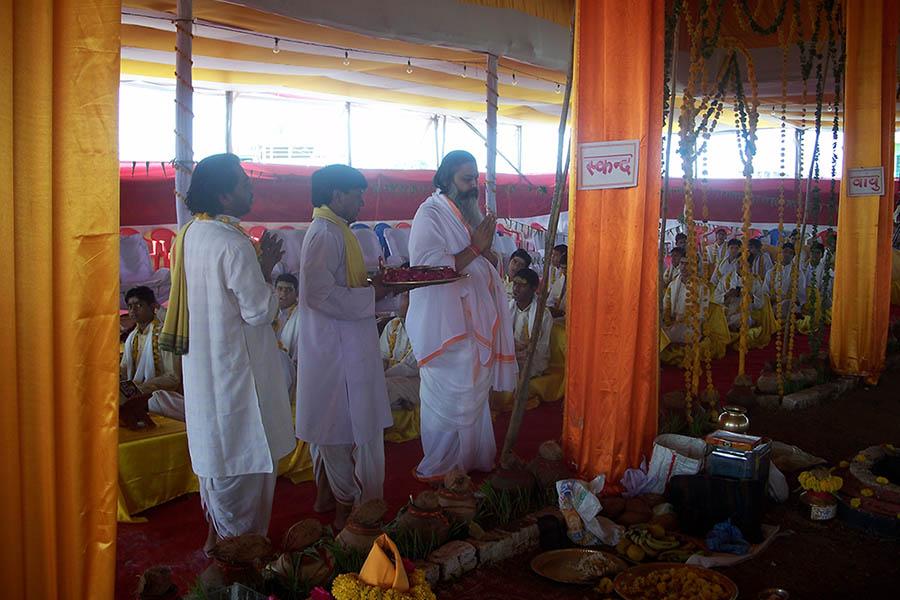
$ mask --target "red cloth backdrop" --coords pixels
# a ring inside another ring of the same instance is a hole
[[[244,168],[253,179],[255,196],[253,209],[245,219],[252,222],[301,223],[311,221],[310,177],[317,167],[244,163]],[[158,163],[129,163],[120,165],[120,210],[122,226],[144,226],[170,224],[176,221],[174,206],[174,171],[171,166]],[[434,171],[380,170],[362,170],[369,182],[369,187],[364,197],[366,203],[359,216],[360,221],[382,221],[411,220],[421,202],[434,191],[431,181]],[[520,219],[549,214],[555,177],[551,174],[527,176],[530,183],[517,175],[500,174],[497,178],[497,207],[499,216]],[[743,196],[743,180],[711,180],[706,191],[710,221],[740,222]],[[779,180],[754,180],[752,218],[755,223],[774,223],[778,221],[777,204]],[[819,186],[822,205],[818,225],[836,225],[836,208],[829,211],[830,181],[820,181]],[[680,179],[672,179],[671,184],[667,218],[676,219],[683,213],[683,191]],[[795,222],[796,206],[793,180],[785,181],[785,220],[788,225]],[[568,209],[567,194],[563,194],[563,211]]]

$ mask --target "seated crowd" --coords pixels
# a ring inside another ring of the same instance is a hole
[[[741,262],[743,243],[738,238],[729,239],[726,228],[717,228],[713,242],[698,248],[698,291],[692,293],[699,299],[698,315],[700,343],[710,350],[711,358],[721,358],[728,344],[737,342],[742,324],[742,292],[749,287],[749,303],[746,321],[748,332],[748,348],[767,346],[775,331],[786,326],[793,315],[798,331],[807,335],[815,328],[829,323],[834,271],[834,250],[837,236],[828,235],[829,250],[815,238],[808,238],[797,256],[797,247],[801,243],[799,231],[793,230],[789,239],[778,247],[767,243],[768,237],[750,239],[747,244],[748,280],[744,281]],[[684,269],[688,236],[678,233],[662,278],[664,297],[661,349],[662,360],[669,364],[682,365],[685,359],[684,347],[696,338],[687,305],[687,284]],[[780,264],[774,264],[780,253]]]
[[[354,506],[382,497],[384,477],[383,432],[393,424],[391,410],[419,410],[423,459],[415,473],[422,481],[441,478],[452,470],[491,470],[496,452],[489,401],[490,392],[514,392],[531,340],[538,339],[528,379],[547,372],[553,323],[565,315],[567,246],[554,247],[547,281],[542,283],[526,250],[516,250],[504,266],[491,249],[496,218],[479,209],[476,159],[464,152],[451,152],[435,175],[435,193],[423,202],[412,225],[409,245],[412,265],[450,266],[469,276],[451,284],[411,289],[384,284],[382,272],[367,273],[359,245],[348,226],[356,220],[367,184],[363,173],[342,164],[322,168],[312,176],[313,221],[304,237],[299,274],[276,271],[282,244],[268,233],[254,246],[238,224],[253,202],[249,180],[234,155],[215,155],[196,165],[186,202],[194,217],[179,233],[172,250],[172,291],[165,311],[147,286],[129,289],[125,296],[133,328],[124,340],[120,369],[120,423],[133,430],[154,426],[151,413],[185,422],[192,466],[200,481],[201,501],[209,526],[207,550],[221,538],[246,533],[266,533],[271,512],[277,463],[301,440],[308,443],[318,494],[314,508],[321,512],[335,510],[335,527],[342,527]],[[537,324],[537,293],[545,285],[549,295],[541,324]],[[392,317],[380,326],[377,317],[388,312]]]

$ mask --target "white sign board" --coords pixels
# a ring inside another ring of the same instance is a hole
[[[849,168],[847,175],[848,179],[847,183],[848,197],[871,196],[880,196],[884,195],[884,171],[883,167],[876,167],[872,168]]]
[[[578,151],[579,162],[578,169],[578,190],[623,188],[633,187],[637,186],[639,150],[640,140],[624,140],[618,141],[587,143],[580,144]]]

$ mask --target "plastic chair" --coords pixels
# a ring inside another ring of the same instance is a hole
[[[408,246],[410,229],[404,229],[392,228],[384,231],[384,236],[392,257],[397,257],[401,259],[401,263],[409,260],[409,251]]]
[[[374,230],[379,239],[385,258],[391,257],[391,252],[386,240],[385,235],[385,231],[391,228],[389,224],[381,222],[377,224],[374,228]]]
[[[248,233],[251,238],[255,241],[259,241],[263,235],[267,230],[266,226],[260,225],[255,226],[251,227]]]
[[[125,237],[137,234],[141,232],[133,228],[127,227],[120,227],[120,236]]]
[[[280,227],[277,229],[282,230],[294,230],[297,229],[292,226],[288,225],[284,225]]]
[[[400,222],[395,225],[396,230],[397,229],[410,229],[411,225],[409,223],[405,222]]]
[[[127,227],[121,227],[120,230],[120,237],[126,237],[134,235],[139,235],[144,236],[141,232],[133,228]],[[152,241],[145,237],[144,239],[146,243],[151,259],[155,259],[155,247]]]
[[[369,271],[373,271],[379,268],[380,262],[384,257],[382,248],[377,235],[369,227],[353,228],[353,233],[359,242],[365,261],[366,267]]]
[[[153,255],[154,259],[154,267],[156,271],[162,266],[166,268],[170,268],[170,255],[173,244],[173,240],[176,235],[174,231],[166,228],[161,228],[152,230],[150,237],[154,247]]]
[[[355,230],[360,229],[364,229],[371,230],[371,229],[367,224],[363,223],[354,223],[351,225],[351,229]]]

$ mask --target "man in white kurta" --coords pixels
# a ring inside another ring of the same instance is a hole
[[[669,340],[674,344],[687,344],[690,338],[691,328],[687,318],[687,286],[683,272],[679,271],[672,281],[668,285],[664,293],[663,303],[664,307],[663,322],[663,327]],[[705,282],[698,280],[700,300],[700,326],[702,327],[709,303],[709,288]]]
[[[740,307],[742,288],[742,278],[739,272],[729,272],[719,280],[714,293],[713,301],[723,306],[726,314],[726,320],[731,331],[737,331],[741,328]],[[759,279],[750,274],[751,287],[750,294],[750,311],[757,311],[763,309],[765,298],[765,289]],[[748,328],[756,324],[752,316],[748,316]]]
[[[206,158],[195,167],[186,203],[195,217],[180,233],[181,240],[176,240],[173,292],[163,333],[176,329],[185,315],[179,299],[180,260],[186,293],[189,344],[182,345],[187,437],[193,469],[199,478],[201,500],[212,528],[208,546],[217,538],[229,537],[249,533],[266,534],[270,519],[278,461],[295,447],[288,396],[281,371],[277,345],[272,325],[279,305],[269,280],[272,268],[280,257],[280,246],[267,235],[262,239],[260,256],[239,224],[239,217],[249,212],[252,201],[250,182],[235,155],[223,154]]]
[[[681,272],[685,251],[681,248],[675,247],[670,251],[671,263],[663,272],[663,288],[667,287]]]
[[[762,242],[757,238],[749,240],[748,247],[750,264],[751,268],[750,270],[752,274],[761,280],[763,280],[768,272],[773,266],[773,261],[769,253],[763,250]]]
[[[764,279],[764,289],[775,309],[777,317],[784,323],[790,317],[791,300],[792,275],[798,267],[794,263],[794,249],[792,244],[786,242],[782,247],[782,264],[769,270]],[[794,313],[799,313],[801,308],[806,302],[806,278],[802,268],[797,274],[797,287],[793,309]],[[775,307],[779,285],[781,301],[780,305]],[[776,281],[776,275],[780,271],[780,281]]]
[[[162,322],[159,314],[161,310],[152,290],[144,285],[127,290],[125,296],[130,315],[136,325],[125,341],[123,355],[120,364],[120,380],[133,382],[140,394],[127,398],[120,398],[120,422],[131,428],[142,428],[152,423],[145,413],[151,412],[184,422],[184,399],[181,392],[182,384],[181,362],[180,357],[159,347],[159,335],[162,328]]]
[[[441,478],[453,469],[490,471],[493,467],[496,450],[489,403],[490,388],[499,391],[514,391],[518,372],[506,289],[492,262],[491,244],[496,222],[494,216],[483,217],[478,206],[478,174],[475,159],[466,151],[453,151],[446,156],[434,178],[437,189],[418,209],[412,225],[409,246],[411,264],[451,267],[468,276],[455,282],[411,290],[406,326],[420,370],[421,438],[425,456],[415,472],[420,479],[433,480]]]
[[[727,256],[717,264],[710,278],[712,284],[717,285],[726,275],[740,271],[741,244],[741,240],[732,239],[727,242]]]
[[[385,375],[388,395],[392,410],[402,409],[409,410],[419,405],[419,387],[420,383],[418,363],[413,352],[405,326],[405,320],[408,312],[409,302],[409,296],[407,292],[400,297],[400,307],[398,316],[387,323],[380,337],[380,350],[385,369]]]
[[[529,374],[529,378],[540,376],[546,371],[549,363],[550,347],[550,336],[553,325],[553,318],[549,310],[545,307],[539,333],[535,331],[535,326],[538,304],[535,295],[539,287],[539,277],[537,273],[528,267],[519,271],[513,281],[513,297],[509,302],[509,308],[513,321],[513,325],[517,363],[520,371],[524,368],[527,352],[533,337],[538,334],[538,340]]]
[[[720,262],[726,258],[728,252],[726,240],[727,232],[724,228],[720,228],[715,231],[715,242],[706,247],[707,257],[707,262],[713,270]]]
[[[297,311],[298,291],[298,280],[293,275],[285,273],[278,276],[275,281],[275,290],[279,305],[278,315],[273,323],[279,346],[287,384],[292,398],[295,388],[297,368],[297,350],[299,327],[299,315]]]
[[[362,192],[367,184],[359,171],[343,165],[333,165],[315,172],[312,177],[314,218],[305,236],[301,256],[300,278],[297,398],[297,436],[309,443],[319,488],[327,482],[338,504],[335,525],[340,529],[353,506],[382,497],[384,474],[383,430],[392,424],[381,359],[375,313],[376,298],[386,294],[378,276],[374,278],[374,285],[368,285],[361,250],[348,225],[355,219],[362,205]]]
[[[827,309],[831,307],[832,303],[832,296],[834,277],[834,271],[828,264],[829,261],[825,259],[825,250],[823,245],[817,241],[810,245],[810,259],[806,266],[804,273],[807,289],[814,290],[821,300],[823,309]],[[808,299],[810,294],[806,294]]]

